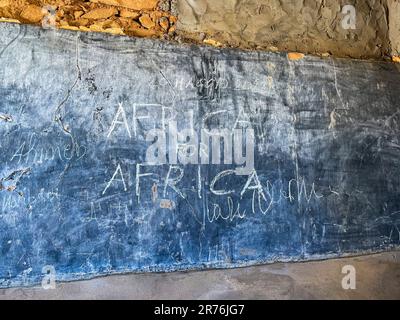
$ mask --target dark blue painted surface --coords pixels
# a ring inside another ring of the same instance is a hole
[[[0,286],[30,285],[41,281],[43,265],[54,265],[59,280],[81,279],[101,274],[135,271],[166,271],[238,266],[265,262],[307,260],[387,250],[398,247],[400,224],[400,72],[395,65],[387,63],[308,58],[297,62],[288,61],[285,54],[255,53],[171,45],[154,41],[45,30],[31,27],[3,24],[0,28],[0,159],[1,163],[0,220]],[[235,192],[220,196],[210,191],[211,181],[222,171],[235,169],[237,165],[205,165],[145,166],[145,153],[151,143],[145,140],[145,133],[153,127],[163,127],[162,116],[173,113],[181,128],[188,128],[192,122],[197,132],[202,128],[253,128],[256,136],[254,177],[258,178],[263,190],[246,188],[250,175],[228,175],[217,182],[215,189]],[[129,127],[121,122],[110,132],[120,104],[124,109]],[[184,173],[175,190],[166,184],[168,172],[172,178]],[[153,175],[138,177],[137,168]],[[134,105],[138,116],[149,116],[134,121]],[[193,121],[186,113],[193,111]]]

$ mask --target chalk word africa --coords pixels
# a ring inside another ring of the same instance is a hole
[[[238,167],[235,172],[240,175],[248,175],[254,168],[254,153],[255,137],[253,128],[234,128],[212,129],[204,127],[200,129],[200,140],[198,132],[194,129],[193,110],[187,111],[189,127],[179,130],[175,115],[166,115],[169,108],[159,105],[152,105],[150,104],[143,107],[159,106],[161,109],[161,128],[157,128],[153,127],[145,132],[145,140],[152,143],[148,148],[146,154],[146,165],[161,165],[168,164],[175,165],[179,163],[183,165],[192,164],[211,164],[215,165],[224,164],[229,165],[235,163]],[[131,139],[133,130],[134,137],[138,137],[137,129],[139,121],[148,120],[151,118],[148,114],[139,116],[137,112],[138,105],[133,105],[133,114],[132,129],[128,122],[128,118],[122,103],[120,103],[107,135],[108,139],[121,125]],[[221,159],[221,155],[223,155],[223,162]],[[223,145],[223,154],[221,151]]]

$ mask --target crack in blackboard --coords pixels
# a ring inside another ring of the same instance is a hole
[[[9,48],[11,44],[15,42],[21,34],[22,29],[20,25],[19,27],[19,31],[17,35],[8,43],[5,46],[0,52],[0,58],[4,52]]]
[[[76,63],[77,75],[75,80],[71,87],[67,90],[67,94],[61,102],[57,107],[55,113],[55,121],[59,123],[63,131],[67,133],[67,134],[71,134],[70,130],[64,125],[62,121],[62,117],[59,113],[62,107],[63,107],[70,97],[71,93],[77,84],[80,79],[81,81],[81,69],[79,65],[79,32],[76,38]]]

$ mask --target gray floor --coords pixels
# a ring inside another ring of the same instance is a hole
[[[0,290],[0,299],[400,299],[400,251],[367,256],[303,263],[282,263],[260,266],[226,270],[218,270],[161,274],[137,274],[110,276],[91,280],[57,284],[55,290],[45,290],[41,288],[17,288]],[[344,265],[353,265],[356,270],[356,290],[344,290],[341,285],[342,279],[345,275],[341,273]]]

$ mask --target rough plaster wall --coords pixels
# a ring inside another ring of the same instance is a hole
[[[308,53],[323,53],[328,52],[336,56],[346,56],[360,58],[380,57],[388,52],[389,44],[386,12],[387,12],[386,0],[301,0],[227,0],[223,1],[207,0],[178,0],[178,5],[180,28],[190,33],[205,33],[218,42],[236,47],[271,49],[287,51],[296,51]],[[354,4],[357,14],[356,30],[344,30],[341,25],[344,16],[341,12],[341,8],[347,4]]]
[[[212,45],[278,51],[287,51],[355,58],[380,58],[400,55],[400,0],[179,0],[4,0],[0,0],[0,17],[17,20],[23,23],[41,24],[45,15],[42,8],[49,4],[56,9],[55,24],[60,28],[84,31],[107,32],[122,35],[146,37],[156,37],[183,42],[205,43]],[[357,12],[356,30],[344,30],[341,25],[344,16],[341,12],[343,6],[349,4],[354,5]],[[178,15],[179,21],[177,28],[176,24]]]
[[[395,56],[400,56],[400,0],[388,0],[389,2],[389,33],[391,44],[391,54]]]

